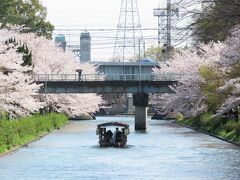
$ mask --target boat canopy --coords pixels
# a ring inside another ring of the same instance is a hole
[[[109,126],[118,126],[126,128],[129,128],[129,125],[124,123],[116,122],[108,122],[110,123],[105,123],[97,125],[98,128],[101,128]]]

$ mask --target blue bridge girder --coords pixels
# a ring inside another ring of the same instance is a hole
[[[133,93],[133,94],[141,92],[142,93],[174,93],[169,86],[174,84],[177,82],[175,81],[152,81],[154,82],[146,81],[142,81],[140,86],[140,83],[136,81],[77,81],[42,81],[44,82],[39,81],[38,83],[42,83],[45,85],[40,89],[39,93],[51,93],[55,94],[64,93],[94,93],[105,94],[126,93]]]
[[[44,84],[38,93],[51,93],[55,94],[64,93],[93,93],[106,94],[111,93],[109,94],[120,93],[133,93],[131,94],[140,93],[174,93],[169,86],[173,85],[177,83],[176,79],[175,81],[176,76],[171,75],[160,75],[146,74],[136,75],[138,74],[133,75],[121,74],[116,75],[90,74],[80,74],[82,75],[76,74],[37,74],[33,76],[35,82]]]

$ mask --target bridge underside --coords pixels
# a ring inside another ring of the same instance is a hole
[[[40,82],[40,81],[37,83],[44,83],[44,86],[40,89],[40,93],[51,93],[55,94],[64,93],[96,93],[105,94],[112,93],[110,94],[119,93],[130,93],[135,94],[140,92],[145,93],[173,93],[173,92],[169,87],[169,85],[172,85],[176,83],[176,81],[142,81],[141,84],[137,81],[71,81],[56,81]]]
[[[119,93],[133,93],[133,98],[135,109],[135,130],[147,130],[147,110],[149,99],[148,93],[174,93],[169,86],[178,83],[175,81],[141,81],[141,83],[138,81],[41,81],[37,81],[37,83],[42,83],[45,85],[41,88],[39,93],[51,93],[55,94],[66,93],[96,93],[103,94],[112,93],[110,94]]]

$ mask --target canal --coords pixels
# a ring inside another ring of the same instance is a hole
[[[117,116],[115,117],[98,117],[96,121],[75,121],[58,131],[46,136],[40,140],[29,145],[10,155],[0,158],[0,180],[40,180],[44,179],[81,180],[95,179],[104,180],[121,179],[166,180],[240,180],[240,148],[235,146],[211,137],[177,125],[167,121],[148,121],[148,131],[145,133],[138,133],[134,132],[134,117]],[[98,139],[95,133],[96,125],[107,121],[121,121],[130,124],[131,133],[128,137],[128,147],[124,149],[112,148],[99,148],[97,144]]]

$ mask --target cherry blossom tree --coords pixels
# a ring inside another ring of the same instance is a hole
[[[7,111],[12,114],[18,115],[22,116],[30,113],[36,111],[44,105],[44,104],[40,102],[33,97],[37,95],[36,91],[41,86],[34,84],[32,77],[33,66],[23,65],[23,58],[24,54],[16,52],[21,45],[20,41],[10,42],[6,42],[12,38],[10,32],[6,30],[1,30],[0,33],[0,75],[0,109]]]
[[[156,74],[182,74],[178,79],[178,84],[171,87],[175,94],[169,94],[161,96],[161,100],[160,104],[165,104],[161,107],[162,113],[175,112],[180,112],[187,117],[191,117],[196,116],[206,111],[210,111],[211,105],[215,105],[213,113],[217,110],[216,116],[220,115],[239,108],[240,100],[240,71],[239,73],[240,65],[240,26],[233,29],[230,35],[224,43],[216,43],[200,44],[196,50],[186,50],[174,55],[174,57],[166,64],[160,65],[162,69],[154,69]]]
[[[176,93],[170,94],[162,95],[160,103],[164,104],[161,111],[165,114],[170,112],[175,113],[181,112],[185,117],[191,117],[196,116],[208,110],[204,95],[201,90],[200,85],[205,80],[200,76],[199,69],[203,66],[214,67],[216,62],[218,62],[220,57],[220,53],[225,44],[221,43],[211,43],[209,44],[200,44],[197,50],[184,50],[179,53],[175,54],[171,60],[166,64],[160,64],[161,68],[159,69],[155,68],[154,71],[155,74],[174,75],[179,75],[175,76],[178,83],[170,88]]]
[[[26,33],[20,33],[16,30],[0,30],[0,60],[1,58],[0,69],[1,76],[0,81],[1,93],[0,97],[2,100],[0,104],[1,109],[7,110],[9,112],[15,112],[16,114],[25,115],[37,110],[47,104],[52,106],[56,111],[68,113],[70,116],[82,113],[93,112],[98,110],[100,104],[102,104],[102,97],[95,94],[73,94],[47,95],[47,98],[44,98],[45,102],[41,102],[41,98],[37,98],[37,92],[40,86],[33,83],[33,73],[40,74],[76,74],[76,69],[82,69],[82,73],[88,74],[92,74],[96,73],[96,69],[97,67],[91,64],[81,64],[75,60],[73,53],[67,51],[64,53],[62,49],[57,47],[54,42],[50,41],[43,37],[38,37],[34,34]],[[23,62],[22,55],[17,52],[17,48],[22,44],[26,45],[31,53],[32,58],[31,65],[23,66]],[[20,45],[4,44],[7,40],[12,38],[15,39]]]
[[[225,82],[224,86],[221,87],[217,90],[222,93],[226,93],[229,95],[228,96],[220,109],[218,114],[222,114],[228,112],[233,109],[238,107],[240,103],[240,71],[239,73],[240,65],[240,26],[237,26],[237,27],[233,29],[231,34],[227,39],[225,43],[226,43],[226,48],[224,48],[221,54],[219,65],[220,69],[224,72],[224,76]]]

